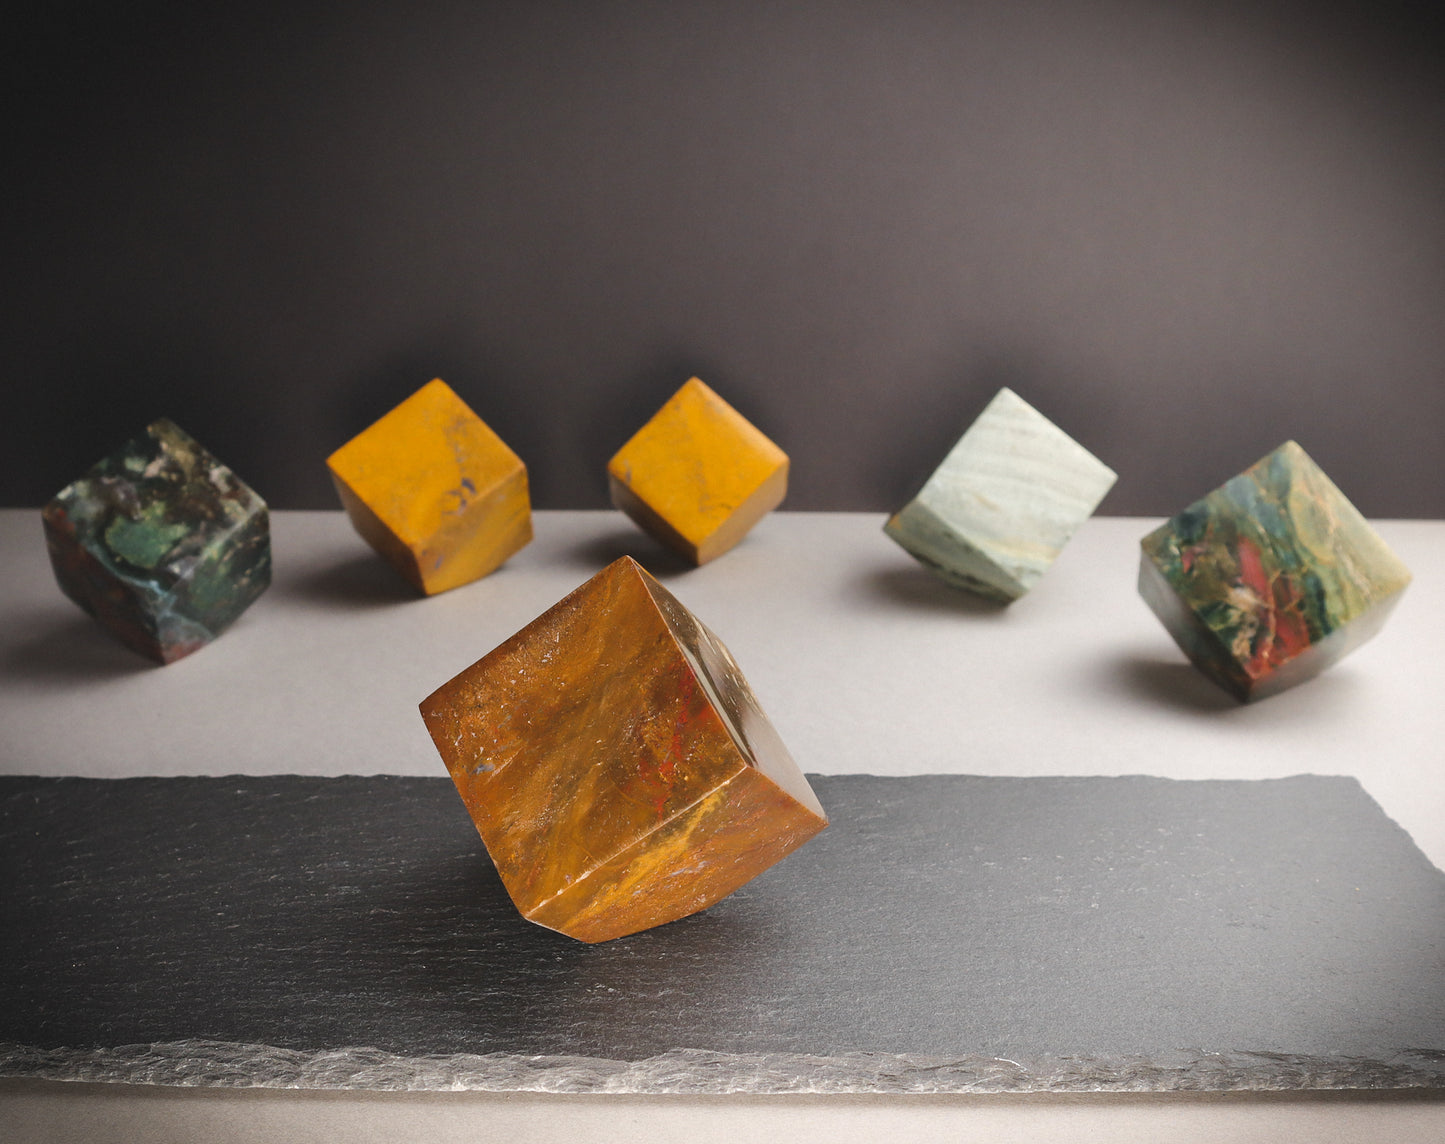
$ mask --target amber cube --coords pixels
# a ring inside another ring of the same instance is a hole
[[[522,915],[534,922],[587,942],[605,941],[672,921],[706,908],[770,867],[826,826],[826,815],[721,642],[631,558],[623,556],[421,703],[422,716],[505,886]]]
[[[419,590],[430,596],[488,575],[533,538],[527,472],[522,460],[441,380],[436,378],[333,453],[326,461],[339,496],[357,532]]]
[[[611,501],[650,534],[697,565],[712,560],[737,544],[762,517],[779,504],[786,494],[789,460],[784,452],[697,377],[686,382],[608,462]]]

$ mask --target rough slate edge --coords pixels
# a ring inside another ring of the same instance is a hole
[[[525,1091],[576,1094],[936,1094],[940,1093],[1233,1092],[1349,1090],[1439,1090],[1445,1087],[1445,1052],[1402,1053],[1387,1061],[1261,1053],[1178,1053],[1175,1060],[1061,1058],[1028,1060],[970,1057],[944,1060],[889,1054],[844,1054],[828,1057],[775,1054],[729,1054],[684,1049],[633,1062],[562,1056],[523,1057],[505,1054],[405,1057],[365,1048],[312,1052],[204,1040],[102,1049],[42,1049],[0,1044],[0,1075],[48,1080],[201,1087],[416,1091]]]
[[[636,1060],[510,1053],[405,1055],[361,1047],[310,1051],[194,1039],[96,1049],[42,1049],[0,1042],[0,1074],[45,1079],[229,1087],[657,1093],[1020,1092],[1243,1091],[1345,1089],[1439,1089],[1445,1086],[1445,1052],[1434,1049],[1376,1052],[1369,1056],[1175,1050],[1145,1056],[1116,1053],[1103,1057],[1022,1055],[929,1057],[888,1052],[840,1052],[828,1055],[673,1050]],[[934,776],[894,779],[848,776],[814,781],[881,784],[900,792],[908,783],[998,783],[1020,787],[1031,783],[1114,784],[1131,780],[991,780],[968,776]],[[1133,780],[1180,788],[1283,787],[1298,780],[1271,780],[1265,783],[1178,783],[1135,776]],[[1301,777],[1307,782],[1353,788],[1385,825],[1409,841],[1350,780]],[[68,780],[102,785],[116,780]],[[1414,852],[1435,879],[1440,874]],[[442,784],[446,780],[394,780]],[[189,780],[139,780],[162,784]]]

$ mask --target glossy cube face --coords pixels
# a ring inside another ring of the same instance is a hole
[[[42,510],[48,552],[59,584],[66,595],[95,617],[122,643],[159,663],[170,663],[194,652],[224,631],[271,583],[271,559],[268,506],[246,484],[170,421],[162,418],[56,495]]]
[[[1011,391],[1003,388],[962,436],[915,497],[885,524],[885,532],[938,576],[956,586],[1006,603],[1029,591],[1057,557],[1079,526],[1090,516],[1117,479],[1115,473]]]
[[[421,592],[433,594],[485,577],[533,538],[527,472],[521,460],[441,379],[433,380],[335,452],[327,460],[336,490],[357,532]]]
[[[714,903],[790,853],[827,824],[824,811],[759,706],[723,644],[635,562],[626,556],[614,563],[421,703],[422,717],[512,899],[526,918],[586,942],[609,940],[692,914]]]
[[[1310,678],[1377,633],[1410,580],[1410,572],[1331,481],[1296,443],[1288,441],[1249,469],[1183,511],[1143,538],[1139,585],[1142,596],[1195,666],[1243,702],[1264,697]]]
[[[612,458],[607,466],[612,503],[654,537],[696,564],[706,563],[732,548],[760,519],[780,503],[786,494],[789,461],[787,455],[698,378],[691,378]]]

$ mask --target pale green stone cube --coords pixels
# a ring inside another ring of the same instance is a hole
[[[885,532],[924,565],[950,584],[1006,603],[1028,592],[1055,560],[1075,531],[1092,513],[1117,479],[1113,471],[1006,387],[993,398],[928,479],[917,495],[885,524]]]

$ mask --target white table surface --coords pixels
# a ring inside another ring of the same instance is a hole
[[[1098,518],[1087,523],[1033,593],[1005,609],[984,604],[938,583],[881,534],[881,514],[774,513],[734,551],[702,569],[686,568],[612,512],[538,512],[535,541],[490,578],[432,599],[420,599],[360,542],[339,512],[280,512],[273,517],[274,585],[221,639],[185,661],[160,669],[118,646],[57,591],[46,559],[38,512],[0,510],[0,772],[55,775],[444,773],[415,709],[418,701],[617,556],[632,553],[728,644],[784,740],[805,771],[825,773],[1147,774],[1185,779],[1253,779],[1305,773],[1354,775],[1439,867],[1445,868],[1445,666],[1445,522],[1384,521],[1377,527],[1417,577],[1381,635],[1315,681],[1257,704],[1242,707],[1192,670],[1135,592],[1139,538],[1157,521]],[[1445,1101],[1346,1094],[1293,1096],[595,1097],[468,1093],[394,1094],[181,1090],[0,1081],[0,1122],[10,1139],[383,1138],[422,1132],[432,1139],[534,1141],[651,1139],[728,1140],[755,1135],[784,1140],[983,1139],[1002,1141],[1206,1139],[1445,1140]]]

